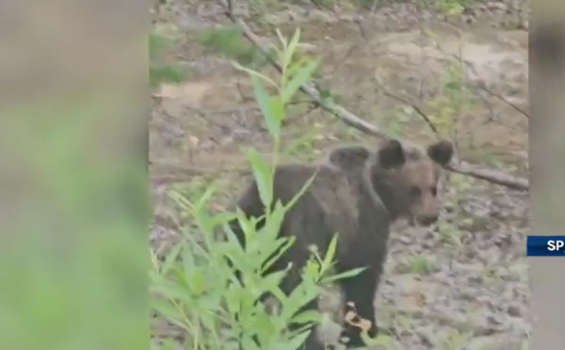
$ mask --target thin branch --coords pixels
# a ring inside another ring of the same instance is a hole
[[[506,104],[522,115],[528,119],[530,119],[530,115],[526,111],[507,99],[501,95],[495,92],[488,87],[485,82],[481,80],[479,75],[473,63],[463,59],[461,54],[457,55],[451,54],[451,56],[458,60],[461,63],[467,66],[471,71],[475,75],[480,82],[476,84],[472,84],[477,88],[482,90]]]
[[[361,119],[341,106],[329,101],[322,99],[321,95],[317,88],[312,84],[307,83],[301,86],[300,90],[306,94],[321,106],[325,110],[339,118],[346,124],[357,129],[362,132],[380,138],[390,139],[391,137],[375,126]],[[449,170],[513,189],[523,191],[529,191],[529,183],[528,179],[513,176],[497,170],[481,168],[476,167],[462,161],[455,160],[448,168]],[[262,45],[260,40],[244,21],[235,17],[230,13],[226,11],[226,16],[241,28],[243,35],[261,51],[267,58],[275,69],[280,72],[282,71],[280,64],[271,57],[268,50]],[[401,140],[404,144],[418,146],[406,140]]]
[[[524,110],[518,106],[501,95],[493,91],[487,87],[485,83],[481,82],[481,83],[477,84],[477,87],[503,102],[528,119],[530,119],[530,115]]]
[[[460,64],[468,67],[471,71],[477,78],[480,82],[477,84],[472,84],[477,88],[482,90],[506,104],[525,117],[525,118],[530,119],[529,113],[524,110],[501,95],[495,92],[488,88],[486,84],[480,77],[473,63],[469,61],[463,59],[461,51],[457,54],[447,54],[441,47],[437,42],[434,42],[436,48],[441,51],[445,54],[457,60]]]
[[[400,96],[394,94],[389,91],[385,88],[383,84],[382,85],[378,79],[379,78],[375,78],[378,86],[384,95],[412,108],[415,112],[423,118],[433,132],[437,135],[439,135],[439,132],[437,128],[427,115],[420,107],[404,98]]]

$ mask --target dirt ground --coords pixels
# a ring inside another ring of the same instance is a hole
[[[339,102],[349,110],[393,135],[421,143],[428,143],[434,136],[425,123],[410,107],[386,96],[379,85],[419,106],[430,115],[440,115],[446,108],[441,105],[450,68],[463,67],[465,81],[473,86],[462,99],[460,110],[446,109],[459,127],[455,140],[459,157],[474,163],[497,168],[522,176],[527,174],[528,118],[517,109],[528,112],[527,22],[523,22],[522,3],[490,2],[452,21],[418,11],[408,4],[385,6],[371,13],[357,14],[341,8],[333,12],[286,5],[272,15],[284,33],[291,33],[298,24],[308,51],[314,56],[323,58],[320,83],[339,97]],[[433,349],[514,350],[526,345],[531,326],[525,245],[530,213],[527,195],[477,180],[451,175],[441,225],[434,230],[412,229],[400,223],[393,229],[386,275],[376,299],[378,321],[394,338],[396,348],[415,350]],[[269,153],[270,140],[254,101],[248,77],[235,71],[228,60],[213,54],[193,40],[195,33],[226,22],[213,4],[190,5],[171,2],[162,8],[160,28],[182,39],[173,56],[190,68],[191,80],[178,86],[164,86],[158,93],[162,99],[154,108],[150,128],[150,172],[156,195],[156,220],[151,239],[161,240],[173,235],[162,218],[166,205],[161,196],[172,184],[182,184],[191,190],[215,180],[222,190],[216,206],[220,209],[239,189],[246,164],[240,150],[247,145]],[[295,156],[303,160],[318,158],[326,148],[344,142],[373,143],[372,139],[317,110],[310,111],[307,104],[292,107],[283,137],[285,144],[301,140]]]

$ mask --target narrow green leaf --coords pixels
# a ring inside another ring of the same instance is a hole
[[[301,324],[312,322],[319,323],[322,317],[321,316],[320,312],[316,310],[309,310],[302,312],[292,318],[292,322],[295,322]]]
[[[295,237],[291,236],[293,237],[285,238],[283,244],[278,248],[280,248],[274,256],[273,256],[264,263],[264,267],[261,269],[264,271],[268,270],[295,242]]]
[[[281,111],[282,109],[284,115],[284,106],[281,107],[282,103],[277,103],[277,99],[272,98],[268,93],[263,85],[257,77],[251,76],[252,84],[254,88],[255,97],[258,103],[265,120],[268,129],[271,135],[276,136],[280,133]]]
[[[301,57],[293,60],[286,69],[285,73],[286,71],[287,78],[294,76],[297,71],[301,68],[308,64],[308,63],[312,61],[311,57],[303,56]],[[285,84],[285,86],[288,79],[284,80]]]
[[[245,237],[245,241],[247,242],[245,249],[246,253],[250,251],[250,247],[249,243],[254,242],[257,232],[256,228],[258,221],[262,218],[253,218],[255,217],[247,218],[243,212],[238,209],[238,222],[242,229]]]
[[[337,249],[337,244],[338,236],[336,233],[332,239],[325,254],[324,259],[322,263],[322,270],[326,270],[329,266],[330,267],[335,257],[335,256]]]
[[[286,210],[281,201],[277,200],[267,216],[265,218],[265,222],[264,229],[271,240],[278,237],[278,234],[285,216]]]
[[[321,289],[314,283],[312,279],[307,278],[303,278],[303,282],[294,289],[287,298],[284,303],[284,309],[282,310],[284,317],[292,318],[300,309],[302,307],[317,297]]]
[[[337,280],[347,278],[353,277],[353,276],[357,275],[366,269],[365,267],[360,267],[362,268],[358,268],[354,269],[341,273],[326,277],[323,282],[326,283],[330,283]]]
[[[172,248],[168,253],[163,264],[162,263],[159,273],[166,276],[174,267],[177,261],[179,256],[182,249],[182,244],[177,244],[172,247]]]
[[[271,97],[270,101],[271,103],[271,108],[272,112],[271,120],[266,120],[267,125],[270,135],[274,138],[278,138],[280,135],[281,125],[286,113],[285,112],[285,105],[279,97]]]
[[[244,336],[242,340],[242,348],[248,350],[246,349],[253,350],[261,350],[259,346],[257,345],[252,336],[254,334],[244,334]]]
[[[239,243],[238,239],[234,231],[230,225],[226,222],[223,227],[224,236],[227,242],[231,245],[233,245],[232,250],[243,251],[243,247]],[[240,226],[241,230],[246,231],[250,225],[248,225],[248,220],[244,213],[242,212],[240,208],[237,208],[237,211],[234,216],[237,221],[239,226]]]
[[[224,224],[236,218],[236,217],[235,213],[226,212],[222,212],[222,213],[217,214],[210,218],[212,220],[210,220],[214,227],[215,226],[219,226]]]
[[[289,210],[300,198],[306,191],[315,179],[317,175],[317,170],[303,186],[299,192],[286,204],[285,208],[285,212]]]
[[[187,249],[183,251],[182,258],[182,269],[185,271],[180,271],[184,273],[184,278],[188,280],[189,278],[188,274],[193,271],[195,266],[197,266],[195,256],[189,249]],[[181,270],[181,268],[178,269]]]
[[[285,65],[289,65],[292,61],[292,60],[300,39],[300,27],[297,27],[285,52]]]
[[[274,81],[266,76],[260,73],[245,67],[237,63],[233,63],[234,67],[239,70],[243,71],[247,73],[253,78],[259,78],[267,82],[273,86],[273,87],[278,88],[278,84]]]
[[[272,203],[272,174],[271,170],[269,166],[262,156],[254,149],[248,149],[246,152],[246,156],[252,165],[254,177],[258,188],[261,200],[265,207],[269,208]]]
[[[192,210],[194,206],[191,202],[180,193],[176,190],[171,190],[167,192],[167,196],[171,199],[184,210]]]
[[[197,270],[192,272],[190,275],[190,279],[187,279],[187,282],[193,294],[197,296],[201,295],[205,290],[205,277],[201,270]]]
[[[303,84],[304,84],[309,80],[313,73],[316,69],[318,65],[318,61],[311,60],[304,66],[296,71],[289,82],[284,87],[282,94],[282,100],[285,104],[289,102],[292,97],[293,97]]]
[[[166,300],[156,298],[152,298],[151,302],[151,306],[153,310],[165,317],[168,321],[178,326],[183,329],[187,330],[188,328],[182,316],[179,311],[175,308],[173,304]]]
[[[193,301],[195,300],[191,299],[190,291],[182,287],[179,283],[175,281],[171,281],[167,280],[162,282],[159,286],[153,286],[153,291],[158,294],[162,297],[166,299],[179,301],[186,306],[190,305]]]
[[[284,50],[286,51],[286,50],[288,46],[286,38],[284,37],[278,28],[276,28],[275,31],[277,35],[277,36],[281,43]]]
[[[215,191],[215,187],[214,185],[210,185],[195,204],[194,206],[194,210],[198,211],[206,207],[206,206],[209,202]]]

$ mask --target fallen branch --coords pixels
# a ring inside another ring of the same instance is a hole
[[[391,137],[375,126],[363,120],[347,110],[343,107],[332,102],[323,99],[319,91],[313,84],[308,83],[301,86],[300,90],[306,94],[325,110],[339,118],[346,124],[360,131],[373,136],[381,138],[389,138]],[[459,160],[455,160],[447,169],[457,173],[469,176],[513,189],[523,191],[529,191],[529,183],[528,179],[517,177],[492,169],[479,168]],[[282,69],[279,63],[269,55],[269,50],[262,45],[260,40],[257,36],[244,21],[234,16],[232,12],[228,10],[225,14],[231,21],[240,26],[243,35],[264,54],[276,70],[282,73]],[[410,142],[405,140],[400,140],[406,144],[417,146]],[[228,9],[233,7],[228,5]]]
[[[188,166],[184,166],[177,164],[150,161],[151,168],[157,168],[161,170],[165,169],[168,171],[164,177],[157,174],[155,176],[151,176],[152,181],[176,182],[186,180],[196,176],[216,176],[226,171],[226,168],[216,169],[210,169]],[[251,174],[251,170],[247,168],[232,167],[228,170],[242,176],[246,176]]]

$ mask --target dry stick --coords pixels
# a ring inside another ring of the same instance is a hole
[[[157,176],[152,180],[168,180],[179,181],[189,179],[194,176],[215,176],[220,174],[227,169],[209,169],[196,167],[186,166],[164,162],[152,162],[152,165],[172,171],[172,173],[170,173],[165,176]],[[239,175],[245,176],[251,174],[251,170],[244,168],[235,167],[228,169]]]
[[[361,119],[341,106],[334,103],[323,100],[319,91],[311,84],[305,84],[299,89],[305,93],[324,109],[340,119],[346,124],[362,132],[376,137],[390,139],[390,136],[373,125]],[[524,191],[529,191],[529,183],[528,179],[513,176],[496,170],[483,168],[478,168],[463,161],[456,160],[446,168],[452,171],[461,174],[466,175],[517,190]],[[269,56],[268,51],[260,42],[260,40],[243,20],[234,17],[231,12],[227,12],[226,16],[241,28],[243,35],[261,51],[266,56],[277,71],[282,72],[281,65]],[[403,140],[403,143],[411,145],[414,143]]]

